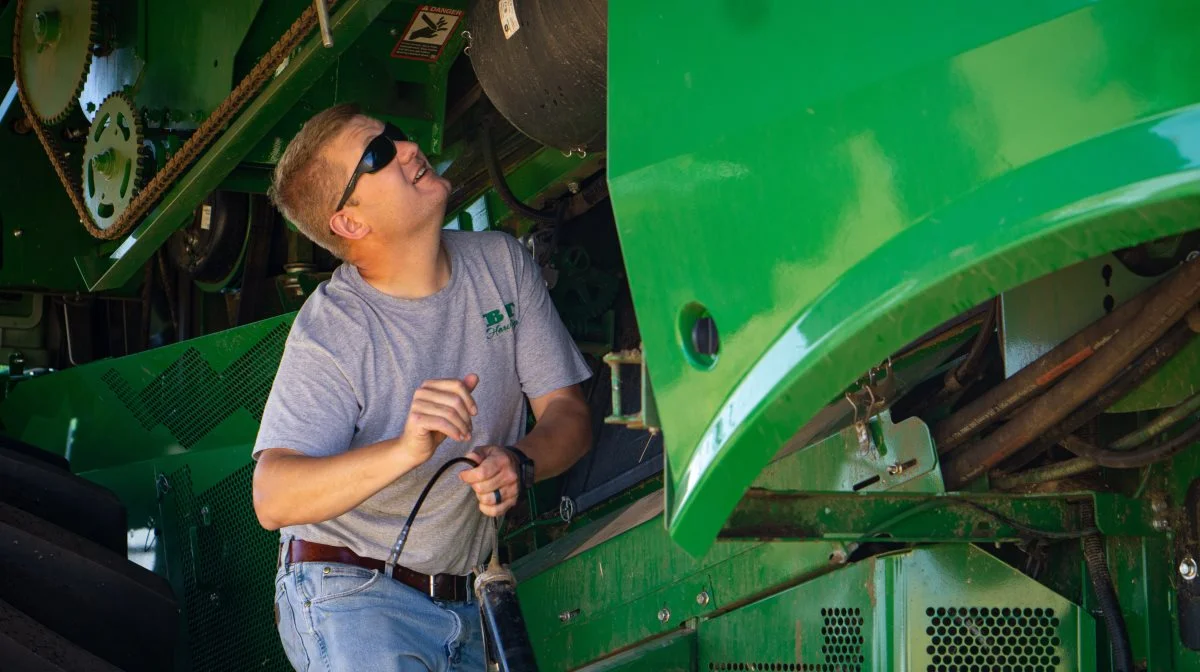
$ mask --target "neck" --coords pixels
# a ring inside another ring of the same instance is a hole
[[[440,227],[427,231],[423,231],[404,240],[364,250],[354,256],[353,263],[364,280],[383,293],[399,298],[418,299],[435,294],[448,284],[451,277],[450,261],[442,243]]]

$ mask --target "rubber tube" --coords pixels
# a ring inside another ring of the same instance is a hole
[[[457,457],[446,462],[434,474],[421,492],[394,543],[392,551],[386,564],[387,573],[390,575],[402,552],[416,516],[423,503],[433,486],[447,469],[455,464],[462,463],[469,464],[473,467],[478,467],[479,463],[467,457]]]
[[[1059,444],[1078,456],[1086,458],[1102,466],[1120,469],[1138,468],[1168,459],[1200,440],[1200,418],[1195,423],[1174,438],[1154,445],[1139,447],[1132,450],[1117,451],[1095,446],[1073,435],[1064,438]]]
[[[1082,538],[1083,554],[1089,577],[1110,641],[1113,667],[1114,672],[1133,672],[1133,659],[1128,633],[1116,594],[1108,566],[1103,538],[1097,533],[1086,535]],[[1096,527],[1094,505],[1091,500],[1084,500],[1081,505],[1084,526]]]
[[[1029,409],[982,440],[952,455],[944,464],[943,475],[949,489],[957,489],[985,474],[1014,453],[1040,436],[1097,393],[1139,355],[1156,341],[1200,300],[1200,264],[1194,261],[1185,264],[1176,272],[1160,283],[1143,308],[1127,327],[1118,331],[1103,349],[1083,362],[1061,382],[1030,403]]]
[[[1147,425],[1122,437],[1111,444],[1111,448],[1118,450],[1129,449],[1146,442],[1177,424],[1189,415],[1200,409],[1200,392],[1178,404],[1174,407],[1160,415]]]
[[[1196,335],[1184,324],[1176,324],[1164,336],[1122,372],[1107,388],[1074,411],[1056,426],[1048,430],[1036,440],[1016,453],[1004,463],[1002,470],[1010,473],[1024,466],[1121,400],[1151,377],[1177,354],[1193,341]]]
[[[479,135],[484,161],[490,177],[495,192],[508,207],[516,214],[525,218],[544,223],[554,224],[560,221],[559,213],[549,213],[534,209],[521,202],[510,189],[506,181],[497,155],[493,145],[490,124],[487,120],[480,124]]]
[[[1077,457],[1071,459],[1017,473],[998,475],[993,477],[990,484],[995,489],[1006,490],[1025,485],[1030,485],[1059,480],[1097,469],[1099,465],[1089,459]]]
[[[1033,362],[935,425],[933,433],[939,453],[946,453],[977,435],[1006,414],[1044,391],[1063,376],[1105,346],[1118,331],[1135,316],[1144,305],[1148,294],[1144,292],[1123,303],[1112,312],[1089,325]]]

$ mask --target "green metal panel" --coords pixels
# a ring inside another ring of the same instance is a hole
[[[0,408],[0,418],[7,433],[47,450],[68,456],[76,473],[236,445],[243,446],[248,457],[294,313],[124,358],[100,361],[28,380],[16,386]]]
[[[1192,220],[1129,221],[1103,217],[1130,207],[1200,192],[1200,153],[1196,153],[1200,54],[1193,48],[1197,7],[1176,2],[1066,1],[996,5],[930,3],[696,5],[682,0],[667,0],[648,12],[638,3],[613,3],[609,11],[609,185],[671,463],[668,516],[672,537],[692,553],[703,554],[743,491],[796,429],[865,370],[939,322],[1008,288],[1103,252],[1194,227]],[[687,319],[697,304],[710,311],[721,333],[721,351],[711,370],[693,365]]]
[[[699,669],[882,672],[894,670],[952,672],[986,669],[1075,671],[1094,671],[1094,620],[1078,607],[991,556],[971,546],[955,544],[868,559],[698,625]]]
[[[556,542],[515,564],[523,612],[541,669],[570,669],[637,643],[671,633],[689,619],[723,609],[776,586],[828,571],[841,547],[831,543],[766,543],[744,542],[719,544],[700,560],[678,548],[668,537],[661,518],[661,493]],[[644,520],[625,531],[629,520]]]

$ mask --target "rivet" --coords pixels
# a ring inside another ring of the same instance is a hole
[[[331,568],[327,566],[323,568],[323,574],[328,576],[331,572]]]
[[[306,600],[304,603],[304,607],[307,608],[311,607],[311,601]]]
[[[707,591],[703,591],[698,594],[696,598],[697,604],[703,607],[708,605],[711,599],[709,594]]]
[[[671,612],[667,607],[663,607],[658,613],[658,619],[661,623],[665,623],[669,621],[671,616]]]
[[[21,229],[17,229],[13,231],[13,236],[17,238],[21,237],[23,234],[23,230]]]

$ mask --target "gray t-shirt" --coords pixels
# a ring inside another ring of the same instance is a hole
[[[311,456],[330,456],[401,435],[413,393],[425,379],[462,378],[473,372],[481,378],[473,394],[478,406],[470,444],[446,440],[426,463],[406,474],[352,510],[327,522],[286,527],[280,532],[313,542],[347,547],[361,556],[384,560],[422,488],[442,464],[481,445],[511,445],[524,434],[527,416],[524,396],[534,398],[590,378],[590,370],[560,320],[534,260],[512,236],[498,232],[446,232],[442,233],[452,268],[450,282],[436,294],[417,300],[396,299],[379,291],[363,280],[354,266],[344,263],[305,303],[294,321],[265,410],[253,454],[272,447],[290,448]],[[432,489],[415,522],[399,564],[424,573],[467,574],[491,552],[491,522],[480,512],[473,490],[456,476],[465,465],[450,468]]]

